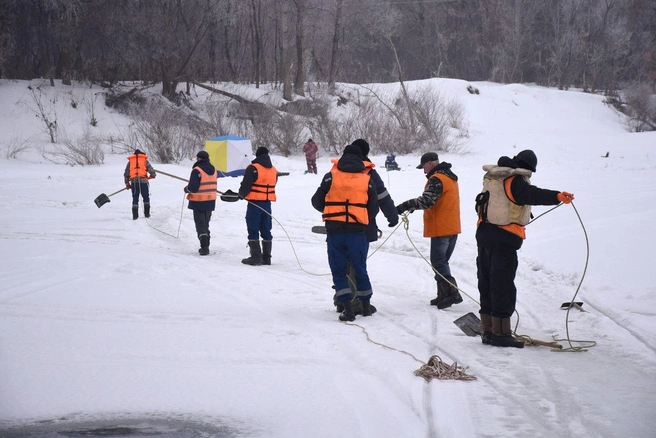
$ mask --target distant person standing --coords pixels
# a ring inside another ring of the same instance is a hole
[[[189,201],[188,208],[193,210],[193,214],[195,226],[200,245],[199,254],[204,256],[209,254],[210,238],[209,224],[211,219],[212,213],[215,209],[217,194],[217,178],[218,174],[214,167],[210,162],[208,152],[204,151],[199,151],[196,156],[197,160],[194,164],[191,173],[188,184],[184,189]]]
[[[307,169],[306,173],[312,173],[317,174],[317,168],[316,163],[318,148],[317,144],[313,142],[311,137],[305,144],[301,150],[305,153],[307,165]]]
[[[397,206],[397,210],[400,215],[405,211],[424,210],[424,237],[430,238],[430,259],[432,267],[437,271],[435,278],[437,285],[437,297],[430,301],[430,305],[436,305],[440,310],[462,302],[463,300],[458,290],[456,281],[451,273],[449,261],[455,248],[458,236],[461,232],[460,205],[458,178],[451,170],[452,164],[445,162],[440,163],[437,152],[428,152],[423,155],[417,168],[423,170],[428,180],[420,197],[408,200]]]
[[[476,232],[476,238],[478,250],[477,263],[478,286],[480,297],[480,313],[483,330],[482,343],[495,346],[523,348],[524,344],[521,340],[515,339],[512,334],[510,319],[515,310],[517,292],[514,281],[518,264],[517,253],[526,237],[525,227],[531,220],[531,205],[556,205],[562,202],[568,205],[574,198],[574,194],[538,188],[530,183],[530,178],[536,170],[537,158],[533,150],[523,150],[511,159],[506,156],[499,158],[497,165],[484,165],[483,191],[476,197],[476,209],[478,213],[478,224]]]
[[[138,219],[139,215],[138,211],[139,207],[139,196],[143,197],[144,209],[144,217],[150,218],[150,209],[149,186],[148,180],[156,177],[156,173],[154,169],[148,161],[148,156],[138,149],[136,149],[133,155],[127,157],[128,161],[124,173],[124,178],[126,189],[131,189],[133,201],[132,202],[132,210],[133,220]]]
[[[255,153],[256,157],[246,169],[239,190],[239,196],[249,201],[247,206],[246,221],[248,236],[248,245],[250,249],[250,257],[243,259],[242,263],[254,266],[265,265],[271,265],[272,237],[272,214],[271,202],[277,201],[275,189],[278,178],[277,170],[272,164],[268,149],[260,146]],[[262,239],[262,246],[260,246],[260,235]]]
[[[378,210],[378,204],[376,190],[366,168],[371,167],[371,163],[364,162],[360,147],[350,145],[345,148],[342,156],[323,178],[311,201],[314,208],[322,213],[322,217],[326,225],[328,259],[337,299],[342,305],[344,309],[339,317],[341,321],[355,321],[355,315],[352,303],[353,294],[350,288],[347,276],[348,263],[351,263],[355,274],[356,294],[362,304],[362,316],[372,316],[370,300],[373,292],[367,270],[367,254],[369,245],[365,232],[367,226]]]

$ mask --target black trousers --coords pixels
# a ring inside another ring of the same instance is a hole
[[[516,302],[516,289],[514,281],[518,265],[517,251],[511,248],[501,246],[489,247],[478,246],[477,267],[478,286],[480,297],[480,313],[502,318],[508,318],[514,313]]]
[[[200,239],[200,235],[210,235],[209,227],[209,223],[212,215],[212,211],[207,211],[193,210],[193,215],[197,234]]]

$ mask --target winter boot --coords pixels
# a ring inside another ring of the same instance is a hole
[[[199,236],[200,244],[200,248],[198,251],[201,256],[207,255],[209,254],[210,236],[209,236],[205,234]]]
[[[134,220],[138,219],[139,215],[138,210],[138,205],[133,205],[132,208],[132,212],[133,220]]]
[[[524,348],[524,342],[514,338],[510,326],[510,318],[505,318],[491,317],[492,321],[492,333],[489,338],[490,345],[501,347],[507,347]]]
[[[359,300],[361,301],[362,307],[362,316],[366,317],[367,316],[372,316],[373,312],[372,311],[370,303],[370,297],[360,297]]]
[[[271,259],[272,241],[262,241],[262,264],[265,265],[271,265]]]
[[[461,303],[463,300],[457,288],[457,284],[455,278],[448,276],[445,279],[449,281],[444,281],[443,287],[445,292],[445,296],[443,300],[437,304],[438,309],[444,309],[450,307],[451,305]]]
[[[349,299],[343,302],[344,310],[340,315],[339,318],[340,321],[354,321],[355,319],[355,315],[354,313],[351,299]]]
[[[150,216],[150,205],[149,203],[145,203],[144,206],[144,214],[145,218],[149,218]]]
[[[262,252],[259,240],[252,241],[248,241],[248,245],[250,248],[250,258],[242,259],[241,263],[254,266],[259,266],[263,264],[262,256]]]
[[[436,306],[443,300],[445,295],[443,286],[444,282],[441,280],[437,283],[437,297],[433,299],[430,301],[430,305],[434,305]]]
[[[344,311],[344,307],[342,302],[338,300],[336,295],[334,293],[333,298],[333,303],[336,308],[336,310],[339,314],[340,313]],[[335,288],[334,284],[332,287],[333,291]]]
[[[483,333],[481,336],[483,344],[490,345],[490,338],[493,332],[493,328],[492,319],[491,315],[487,314],[480,314],[481,324],[482,322]]]

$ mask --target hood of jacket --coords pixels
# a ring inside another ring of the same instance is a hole
[[[264,167],[269,168],[273,167],[270,157],[268,154],[264,154],[257,157],[253,160],[250,162],[253,164],[259,164],[263,166]]]
[[[345,153],[338,161],[337,166],[338,170],[350,173],[357,173],[362,172],[365,168],[363,161],[361,157],[355,154]]]
[[[200,167],[206,174],[211,175],[215,173],[216,172],[215,168],[210,162],[208,159],[202,159],[197,161],[196,161],[192,167]]]
[[[452,164],[447,162],[441,162],[426,175],[427,179],[436,173],[441,173],[454,180],[454,181],[458,181],[458,177],[451,170]]]

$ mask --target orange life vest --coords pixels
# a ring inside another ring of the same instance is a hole
[[[256,169],[258,174],[257,179],[251,186],[251,190],[245,197],[246,200],[259,201],[276,201],[275,186],[277,182],[277,171],[275,167],[267,168],[258,163],[251,163]]]
[[[441,179],[443,190],[442,194],[435,204],[428,209],[424,210],[424,237],[440,237],[461,234],[460,207],[459,188],[457,182],[451,178],[441,173],[435,173],[430,177]]]
[[[336,162],[331,170],[332,178],[331,187],[326,196],[324,209],[322,217],[324,221],[333,221],[351,223],[359,223],[368,226],[369,220],[367,207],[368,195],[368,189],[370,178],[368,174],[371,167],[365,163],[365,170],[360,173],[354,173],[344,172],[337,169]]]
[[[147,178],[147,164],[148,156],[144,154],[135,154],[127,157],[130,163],[130,180],[138,177],[141,178]]]
[[[190,201],[204,202],[205,201],[215,201],[217,197],[217,175],[215,171],[212,175],[209,175],[203,171],[200,167],[196,166],[193,170],[198,170],[200,174],[200,183],[198,191],[194,193],[188,193],[186,198]]]

